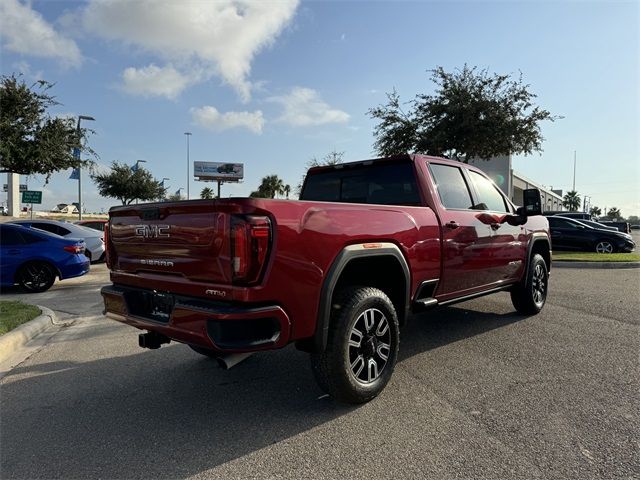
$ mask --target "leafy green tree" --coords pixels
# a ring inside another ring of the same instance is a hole
[[[11,172],[26,175],[42,174],[48,182],[52,174],[57,171],[80,166],[88,167],[93,162],[86,160],[81,161],[73,156],[73,149],[78,148],[96,158],[95,152],[86,146],[86,138],[92,130],[83,128],[78,132],[75,118],[53,118],[48,111],[52,107],[61,104],[48,92],[54,85],[45,81],[39,81],[29,87],[19,76],[2,76],[0,82],[0,172]]]
[[[535,105],[536,95],[530,92],[521,75],[514,79],[509,75],[490,74],[486,69],[480,70],[465,64],[461,71],[447,72],[440,66],[431,71],[431,80],[437,86],[434,95],[417,94],[413,100],[403,104],[396,90],[387,94],[387,103],[371,109],[367,112],[371,118],[379,121],[374,130],[376,152],[382,156],[406,153],[420,153],[445,157],[465,162],[472,158],[488,159],[499,155],[518,154],[528,154],[542,151],[543,138],[539,123],[560,118]]]
[[[600,208],[596,206],[592,206],[589,211],[590,215],[597,217],[601,216],[602,212]]]
[[[168,196],[164,199],[164,201],[171,202],[179,201],[183,200],[183,197],[179,194],[175,193]]]
[[[313,167],[329,165],[336,165],[342,163],[345,152],[340,152],[333,150],[319,160],[317,157],[312,157],[306,164],[307,170]],[[306,177],[306,172],[302,177],[296,188],[296,194],[300,195],[304,181]]]
[[[251,192],[250,197],[259,198],[275,198],[277,194],[283,194],[285,186],[284,182],[276,175],[271,175],[263,177],[261,184],[256,191]]]
[[[621,212],[618,208],[614,207],[611,207],[607,213],[607,216],[614,220],[617,220],[622,218]]]
[[[572,212],[577,211],[580,207],[581,203],[581,199],[577,191],[569,191],[564,195],[563,200],[563,206]]]
[[[627,220],[630,224],[638,224],[640,223],[640,219],[639,217],[635,215],[632,215],[628,217]]]
[[[286,184],[283,189],[283,193],[286,197],[288,200],[291,190],[291,186],[288,184]]]
[[[133,172],[130,166],[123,163],[113,162],[110,172],[91,175],[96,185],[101,196],[115,198],[121,201],[123,205],[130,205],[134,200],[149,201],[163,199],[166,195],[166,190],[158,180],[154,179],[151,173],[142,167],[139,167]]]
[[[204,187],[200,194],[200,198],[203,199],[212,199],[216,198],[213,189],[209,187]]]

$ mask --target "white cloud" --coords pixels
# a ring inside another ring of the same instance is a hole
[[[204,106],[199,108],[193,108],[190,110],[194,124],[206,129],[214,131],[221,131],[233,128],[245,128],[257,134],[261,134],[265,122],[263,114],[260,110],[253,112],[232,112],[220,113],[214,106]]]
[[[132,67],[125,69],[122,74],[122,89],[126,92],[133,95],[152,96],[162,96],[172,99],[176,98],[188,85],[194,81],[194,78],[190,78],[182,74],[171,65],[160,67],[152,64],[146,67],[137,69]]]
[[[0,34],[3,40],[2,48],[21,54],[39,57],[52,58],[60,60],[64,66],[79,66],[82,62],[82,56],[80,50],[75,42],[59,33],[37,12],[32,9],[29,3],[24,4],[17,0],[0,0],[0,16],[2,23],[0,30]]]
[[[248,101],[251,93],[250,73],[252,61],[257,53],[272,43],[292,19],[298,4],[298,0],[263,1],[241,0],[220,0],[213,2],[198,0],[160,2],[152,0],[93,0],[85,9],[83,23],[87,31],[107,39],[119,41],[151,53],[161,59],[181,67],[181,71],[190,71],[194,68],[205,71],[209,77],[215,75],[234,88],[243,100]]]
[[[279,117],[278,121],[295,127],[313,126],[334,123],[344,123],[348,121],[350,117],[346,112],[331,107],[321,99],[320,95],[315,90],[301,87],[294,87],[288,95],[272,97],[267,100],[277,103],[283,106],[284,110],[283,114]]]

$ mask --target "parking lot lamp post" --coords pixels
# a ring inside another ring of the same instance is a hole
[[[82,179],[81,166],[82,165],[78,164],[78,200],[79,220],[82,220]],[[80,115],[77,122],[77,131],[78,141],[80,141],[81,135],[81,130],[80,126],[81,124],[81,120],[95,121],[95,118],[90,116]],[[78,149],[78,160],[80,160],[80,149]]]
[[[132,169],[134,173],[138,171],[140,162],[141,163],[146,163],[146,160],[136,160],[135,166]],[[136,198],[136,206],[138,203],[138,198]]]
[[[185,132],[184,135],[186,136],[187,144],[187,175],[186,179],[187,183],[186,182],[187,188],[186,186],[187,194],[187,199],[191,198],[190,197],[189,182],[190,167],[189,162],[190,164],[189,154],[190,156],[189,147],[189,142],[190,136],[193,134],[190,132]]]
[[[169,180],[171,179],[167,177],[163,177],[161,183],[161,187],[166,190],[163,190],[165,191],[164,196],[164,200],[166,200],[166,191],[169,187],[167,186],[165,186],[165,180]]]

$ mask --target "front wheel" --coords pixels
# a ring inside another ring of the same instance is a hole
[[[595,251],[598,253],[613,253],[615,252],[615,248],[613,244],[609,241],[607,240],[600,240],[596,242],[595,247]]]
[[[517,312],[526,315],[531,315],[539,313],[545,304],[548,290],[548,269],[544,259],[539,253],[532,256],[526,278],[520,283],[513,287],[511,291],[511,300]]]
[[[17,275],[17,282],[27,293],[39,293],[48,290],[53,284],[55,282],[56,274],[50,265],[43,262],[30,262],[20,268],[20,269]]]
[[[383,291],[369,287],[349,287],[339,292],[333,304],[338,307],[333,310],[329,331],[327,346],[324,352],[317,354],[311,354],[311,364],[314,375],[321,389],[337,400],[349,403],[364,403],[376,397],[385,387],[392,375],[397,359],[399,343],[399,332],[398,319],[393,303]]]

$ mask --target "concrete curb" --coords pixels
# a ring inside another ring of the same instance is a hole
[[[11,356],[17,350],[26,344],[26,343],[51,326],[55,324],[56,316],[54,312],[48,308],[40,306],[36,306],[41,310],[41,315],[30,321],[25,323],[6,333],[0,336],[0,362],[2,362]]]
[[[640,262],[592,262],[570,261],[552,261],[552,268],[573,268],[596,269],[617,269],[640,268]]]

